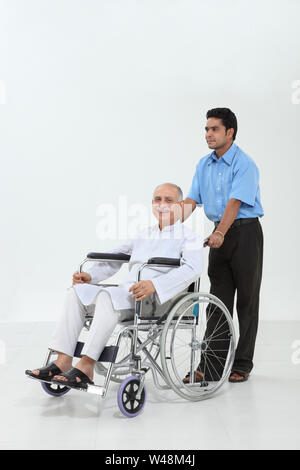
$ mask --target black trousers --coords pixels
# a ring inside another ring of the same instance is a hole
[[[230,228],[227,233],[221,247],[217,249],[210,248],[208,272],[211,285],[210,292],[221,300],[226,306],[229,311],[233,316],[234,299],[236,294],[236,304],[239,326],[239,339],[235,353],[234,363],[232,369],[249,372],[253,369],[253,358],[258,325],[259,299],[263,261],[263,233],[259,219],[254,219],[250,223]],[[209,372],[213,371],[213,376],[206,378],[213,380],[222,374],[222,369],[224,365],[228,350],[228,335],[221,342],[222,336],[219,327],[222,323],[217,311],[210,317],[208,310],[207,315],[208,320],[205,336],[209,337],[214,329],[218,328],[218,343],[209,345],[211,349],[217,348],[221,352],[216,353],[218,359],[214,359],[213,354],[209,360]],[[202,371],[205,366],[202,359],[199,366]],[[223,355],[224,361],[220,360]]]

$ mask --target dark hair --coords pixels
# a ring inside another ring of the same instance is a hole
[[[231,128],[232,128],[234,129],[233,138],[234,141],[236,136],[237,130],[237,119],[234,113],[228,108],[215,108],[210,110],[209,110],[206,115],[207,119],[212,117],[222,119],[222,124],[226,127],[226,131]]]

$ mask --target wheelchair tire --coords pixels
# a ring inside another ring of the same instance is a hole
[[[166,379],[171,388],[180,396],[191,401],[197,401],[211,397],[222,385],[229,376],[234,359],[235,345],[235,336],[232,318],[225,305],[216,297],[211,294],[203,293],[190,293],[176,303],[170,312],[164,326],[161,337],[160,346],[162,368]],[[204,377],[200,380],[189,383],[183,382],[187,372],[193,379],[199,368]]]
[[[60,397],[64,395],[70,391],[71,390],[69,387],[65,387],[57,384],[45,382],[42,382],[41,385],[44,391],[48,394],[55,397]]]
[[[136,399],[136,394],[138,390],[140,382],[139,378],[135,376],[130,376],[123,381],[119,389],[118,394],[118,405],[121,412],[127,417],[132,418],[138,415],[142,410],[144,406],[146,398],[146,390],[144,385],[140,397]]]

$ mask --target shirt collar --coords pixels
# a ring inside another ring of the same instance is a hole
[[[236,144],[233,142],[229,149],[219,158],[223,159],[228,165],[231,165],[233,158],[236,152],[237,148]],[[209,156],[208,166],[209,165],[211,164],[213,160],[218,161],[219,159],[216,155],[214,150]]]
[[[161,230],[159,228],[159,223],[157,222],[154,227],[154,230],[161,233],[166,232],[172,232],[181,228],[182,224],[182,223],[179,219],[178,221],[171,225],[169,225],[165,227]]]

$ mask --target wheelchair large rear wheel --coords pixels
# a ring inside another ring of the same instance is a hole
[[[229,376],[234,359],[235,343],[235,337],[233,324],[231,316],[225,305],[216,297],[211,294],[201,293],[192,293],[177,302],[168,315],[161,337],[161,361],[164,374],[171,388],[180,396],[189,400],[198,401],[212,396],[222,385]],[[189,383],[183,383],[186,376]]]

